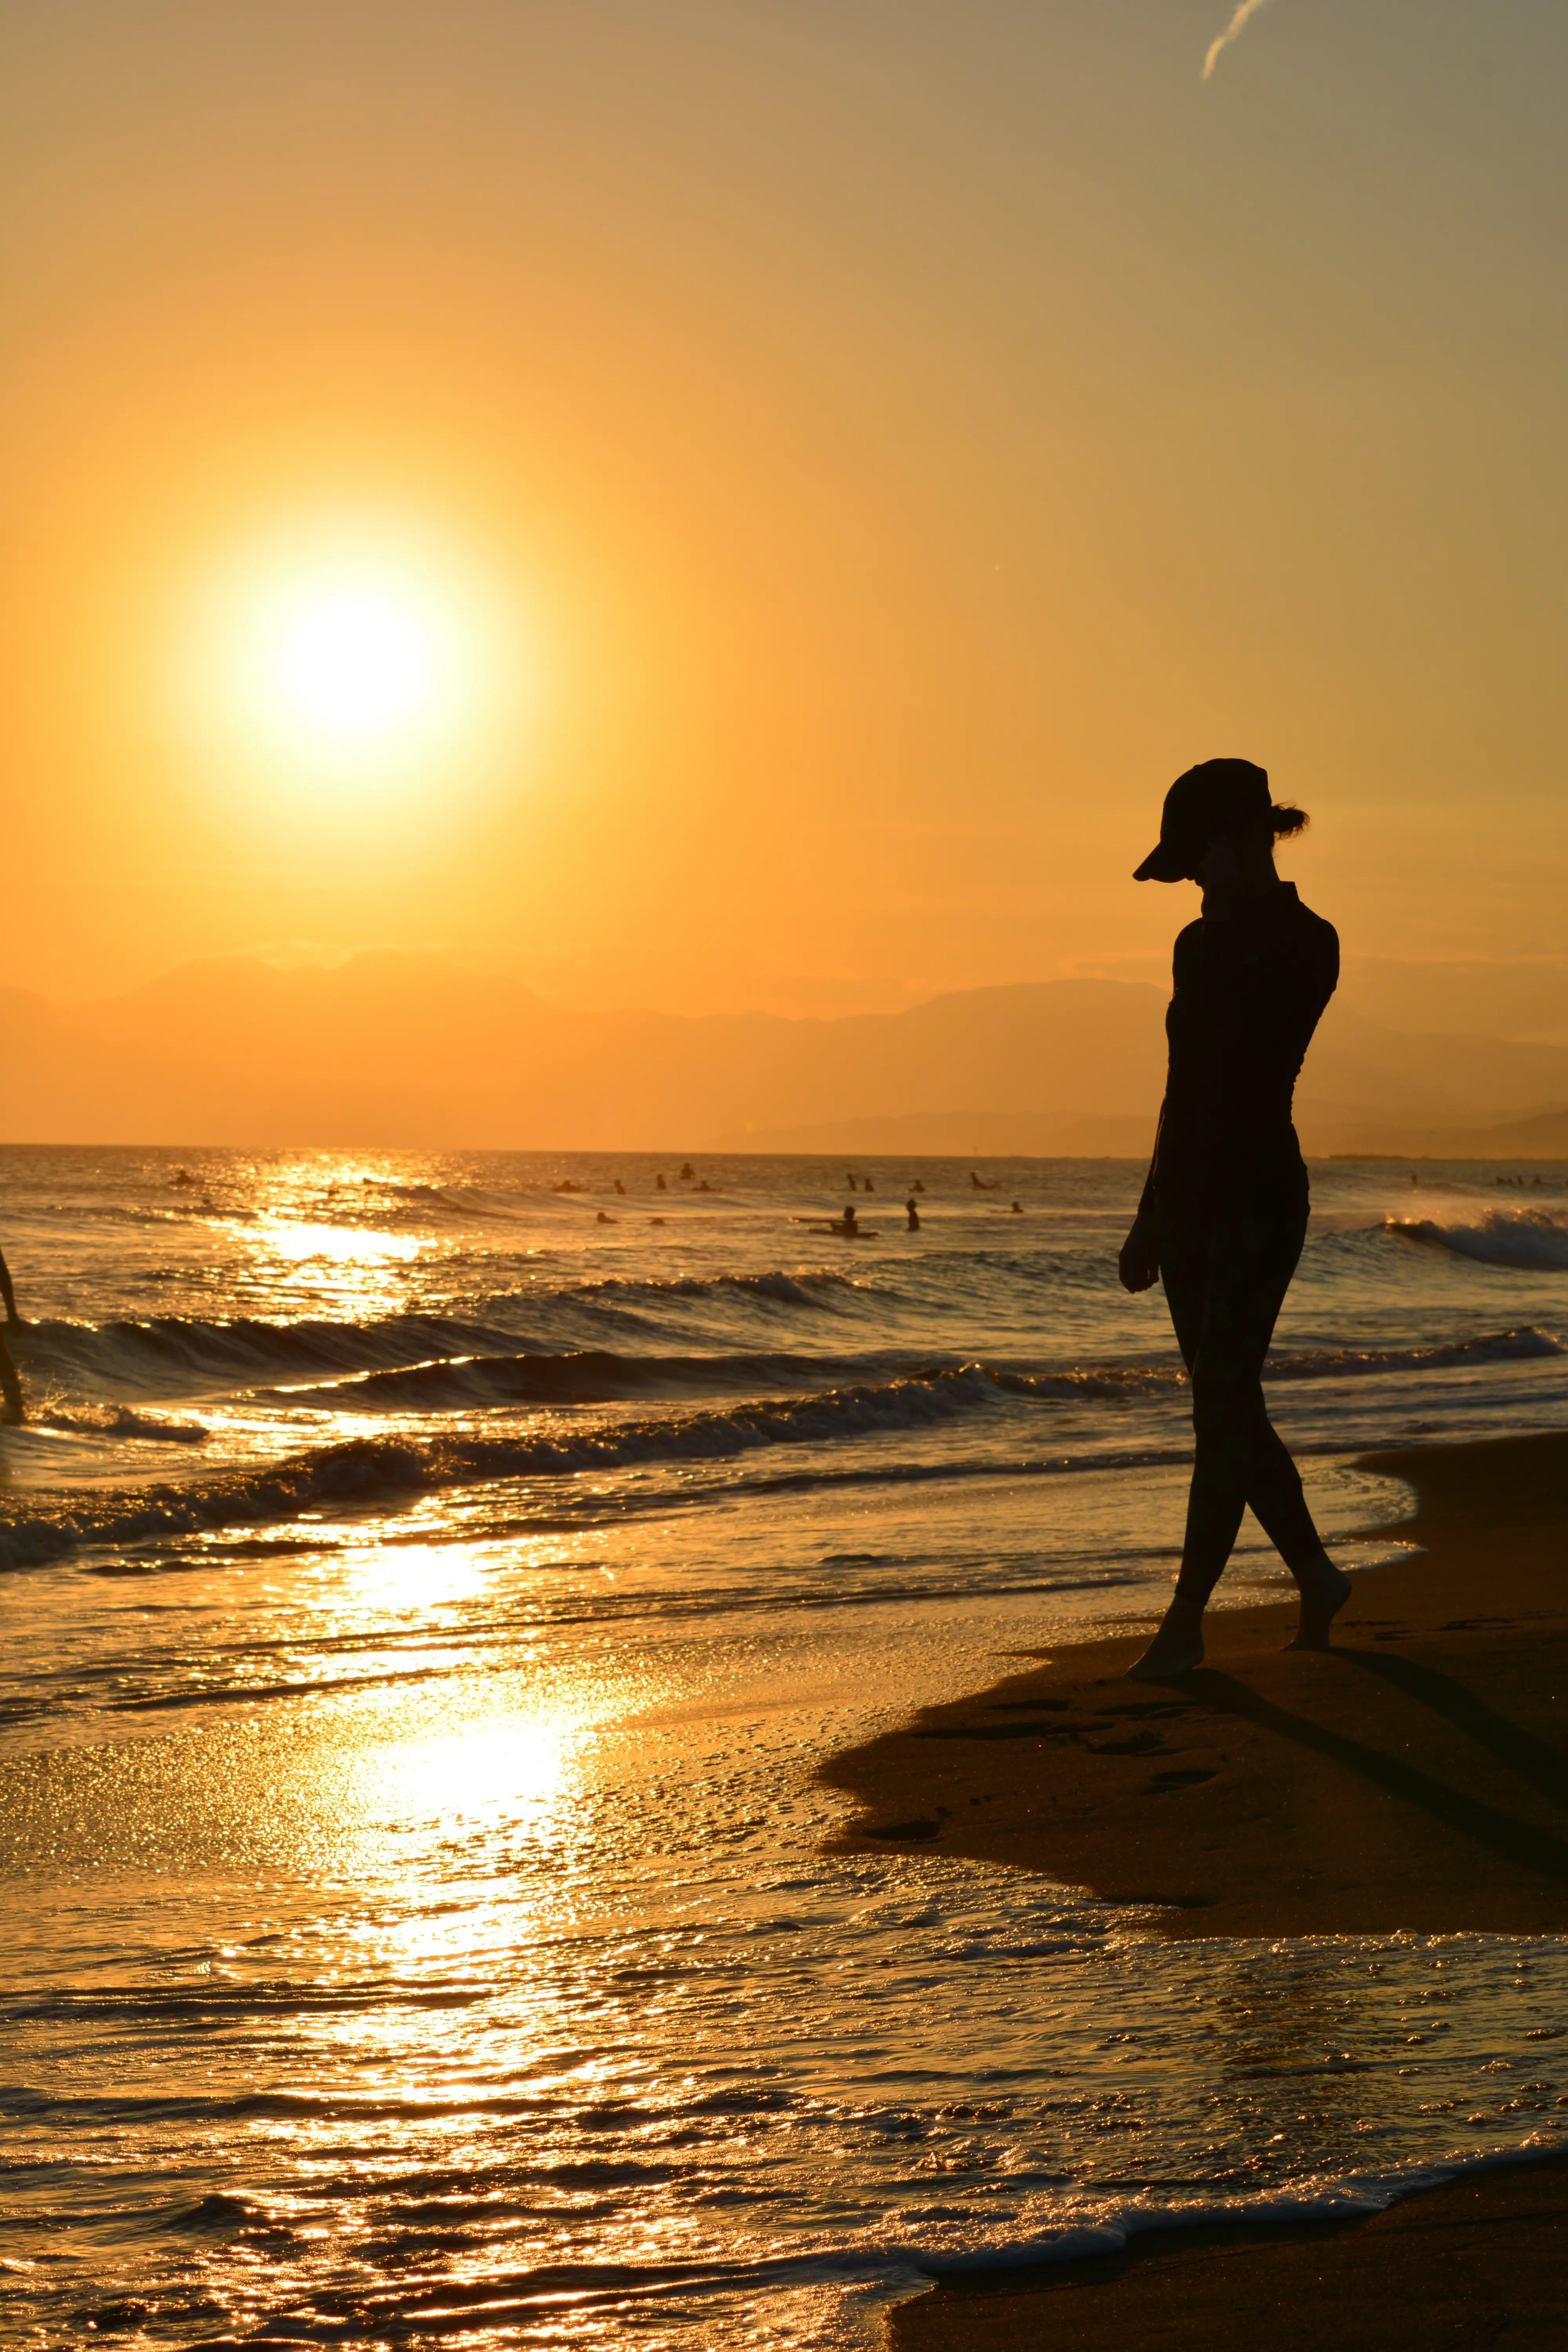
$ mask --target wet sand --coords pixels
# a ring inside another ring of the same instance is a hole
[[[1328,1932],[1568,1932],[1568,1434],[1369,1455],[1365,1466],[1408,1480],[1419,1493],[1418,1516],[1388,1531],[1425,1549],[1359,1575],[1329,1654],[1289,1653],[1294,1601],[1210,1613],[1205,1664],[1170,1686],[1127,1683],[1123,1671],[1148,1639],[1145,1628],[1055,1652],[982,1693],[921,1712],[906,1726],[829,1761],[823,1777],[859,1801],[843,1851],[883,1851],[915,1843],[1045,1874],[1113,1899],[1152,1906],[1152,1926],[1171,1936],[1273,1937]]]
[[[1153,1906],[1150,1925],[1172,1937],[1408,1931],[1568,1933],[1568,1435],[1555,1434],[1367,1456],[1366,1466],[1409,1481],[1419,1513],[1390,1531],[1425,1549],[1360,1574],[1329,1654],[1286,1653],[1295,1609],[1285,1601],[1215,1615],[1205,1665],[1165,1688],[1126,1683],[1122,1672],[1145,1640],[1142,1631],[1055,1652],[1022,1673],[833,1760],[824,1775],[862,1807],[845,1851],[929,1844]],[[951,2280],[890,2315],[888,2342],[900,2352],[984,2342],[989,2348],[1251,2345],[1262,2328],[1278,2347],[1389,2347],[1481,2339],[1530,2347],[1561,2343],[1568,2159],[1470,2175],[1360,2222],[1150,2232],[1116,2257]]]
[[[1568,2273],[1568,2158],[1475,2175],[1411,2198],[1370,2219],[1339,2223],[1150,2232],[1110,2258],[951,2281],[891,2313],[884,2337],[891,2352],[1256,2352],[1260,2343],[1280,2352],[1426,2352],[1431,2346],[1502,2346],[1513,2352],[1557,2352],[1563,2340],[1563,2281]]]

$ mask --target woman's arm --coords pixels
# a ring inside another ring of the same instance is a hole
[[[1120,1252],[1118,1265],[1119,1280],[1129,1292],[1137,1293],[1151,1287],[1159,1276],[1160,1241],[1155,1187],[1166,1106],[1163,1099],[1152,1160],[1134,1222]]]
[[[1139,1293],[1151,1287],[1158,1277],[1160,1267],[1160,1235],[1157,1217],[1152,1213],[1140,1210],[1119,1254],[1118,1273],[1122,1286],[1131,1293]]]

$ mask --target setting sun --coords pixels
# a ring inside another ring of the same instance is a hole
[[[362,741],[418,720],[443,686],[440,633],[436,618],[398,589],[349,576],[306,592],[296,608],[282,614],[275,648],[276,682],[285,707],[303,729],[336,740]]]
[[[325,519],[271,533],[236,551],[203,581],[183,646],[181,699],[208,754],[273,782],[378,787],[421,778],[461,776],[515,719],[528,668],[520,633],[502,591],[465,552],[424,531]]]

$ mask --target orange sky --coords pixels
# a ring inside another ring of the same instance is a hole
[[[7,887],[0,980],[69,998],[113,991],[195,954],[436,944],[575,1000],[854,1011],[980,982],[1159,968],[1185,896],[1130,884],[1171,774],[1215,751],[1257,757],[1318,820],[1289,866],[1356,951],[1406,957],[1553,955],[1563,950],[1563,194],[1568,21],[1555,0],[1273,0],[1200,79],[1227,0],[2,0],[7,247]],[[419,775],[344,793],[177,722],[174,694],[193,601],[237,551],[323,513],[371,519],[455,549],[504,604],[528,688]]]

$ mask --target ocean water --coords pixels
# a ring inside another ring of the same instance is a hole
[[[1142,1176],[1125,1161],[988,1162],[876,1162],[854,1242],[822,1229],[847,1196],[838,1162],[587,1156],[11,1150],[0,1154],[0,1232],[30,1327],[17,1342],[32,1419],[0,1434],[4,1903],[0,2323],[9,2342],[744,2346],[867,2342],[881,2308],[944,2267],[1075,2252],[1158,2218],[1376,2201],[1446,2168],[1559,2143],[1568,2116],[1568,1939],[1441,1936],[1165,1942],[1132,1910],[926,1848],[846,1861],[822,1852],[842,1803],[811,1779],[823,1755],[1068,1637],[1163,1606],[1179,1543],[1187,1450],[1185,1393],[1160,1294],[1125,1297],[1112,1265]],[[1277,1338],[1271,1401],[1338,1557],[1352,1569],[1384,1555],[1408,1493],[1353,1466],[1365,1447],[1562,1424],[1568,1396],[1568,1168],[1316,1166],[1313,1230]],[[1281,1581],[1253,1530],[1221,1591],[1238,1602]],[[901,1202],[919,1175],[922,1230],[907,1232]]]

